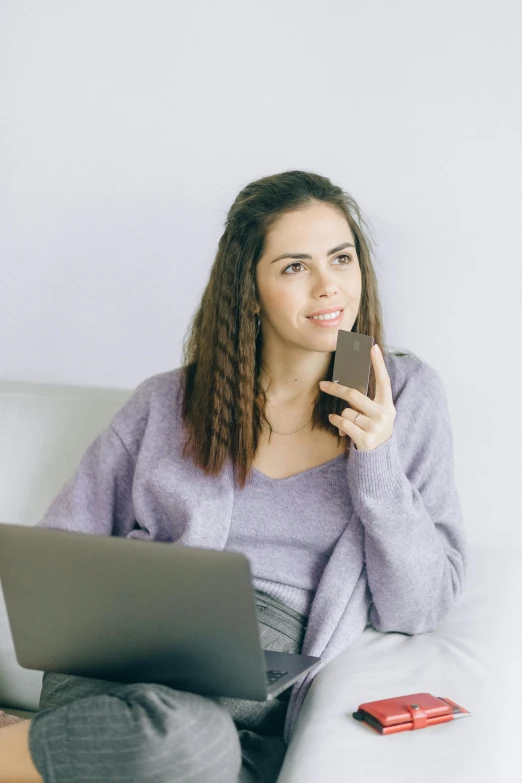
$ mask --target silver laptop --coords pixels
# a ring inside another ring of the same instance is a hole
[[[208,696],[225,696],[258,701],[270,701],[318,664],[320,657],[262,650],[249,559],[241,553],[187,547],[182,545],[11,524],[0,523],[0,579],[18,663],[25,668],[121,682],[152,682]]]

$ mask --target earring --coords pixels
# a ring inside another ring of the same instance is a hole
[[[257,312],[254,314],[254,318],[256,327],[256,340],[259,333],[260,325],[260,317],[259,312]]]

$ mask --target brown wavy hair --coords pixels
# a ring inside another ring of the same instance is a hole
[[[257,337],[254,315],[258,297],[256,278],[256,266],[264,251],[266,236],[272,225],[286,213],[309,207],[315,202],[324,202],[339,210],[346,218],[354,237],[362,278],[360,307],[352,331],[371,336],[385,354],[384,333],[377,281],[371,257],[373,250],[368,226],[356,201],[327,178],[311,172],[293,170],[265,177],[250,183],[239,193],[227,214],[225,230],[220,239],[207,285],[184,340],[180,391],[183,395],[182,417],[188,436],[183,448],[183,457],[189,455],[207,475],[219,475],[226,459],[231,458],[237,487],[244,488],[257,450],[263,420],[269,424],[265,416],[266,398],[259,381],[263,337],[261,328]],[[347,405],[345,401],[318,391],[312,417],[312,426],[329,431],[340,440],[338,429],[328,419],[328,413],[340,414]],[[370,400],[375,397],[375,375],[371,365],[368,392]],[[333,353],[324,380],[331,379],[335,357]],[[346,455],[352,447],[352,439],[346,435]]]

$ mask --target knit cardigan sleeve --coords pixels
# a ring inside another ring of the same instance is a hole
[[[448,613],[462,593],[468,565],[467,542],[454,475],[453,444],[449,412],[445,392],[439,375],[434,368],[423,362],[403,380],[394,400],[396,411],[395,427],[391,438],[373,451],[351,451],[347,465],[349,483],[355,507],[365,531],[364,551],[368,583],[371,593],[369,621],[377,631],[393,631],[416,634],[433,631]]]

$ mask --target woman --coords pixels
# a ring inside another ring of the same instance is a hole
[[[262,648],[320,656],[322,666],[349,646],[370,622],[376,630],[414,634],[434,630],[462,593],[467,563],[467,546],[453,475],[451,427],[443,388],[436,371],[411,354],[380,352],[384,341],[376,279],[360,209],[352,198],[323,176],[291,170],[253,182],[241,191],[230,210],[209,280],[193,322],[182,367],[145,380],[85,454],[73,479],[60,492],[39,526],[244,552],[252,564]],[[151,683],[123,684],[44,672],[39,713],[16,735],[32,781],[133,780],[220,782],[277,780],[301,706],[318,668],[273,701],[263,703],[227,698],[209,698]],[[318,383],[331,378],[338,328],[373,336],[368,396],[336,383],[321,389]],[[333,321],[317,317],[324,310],[341,312]],[[4,729],[14,737],[21,724]]]

